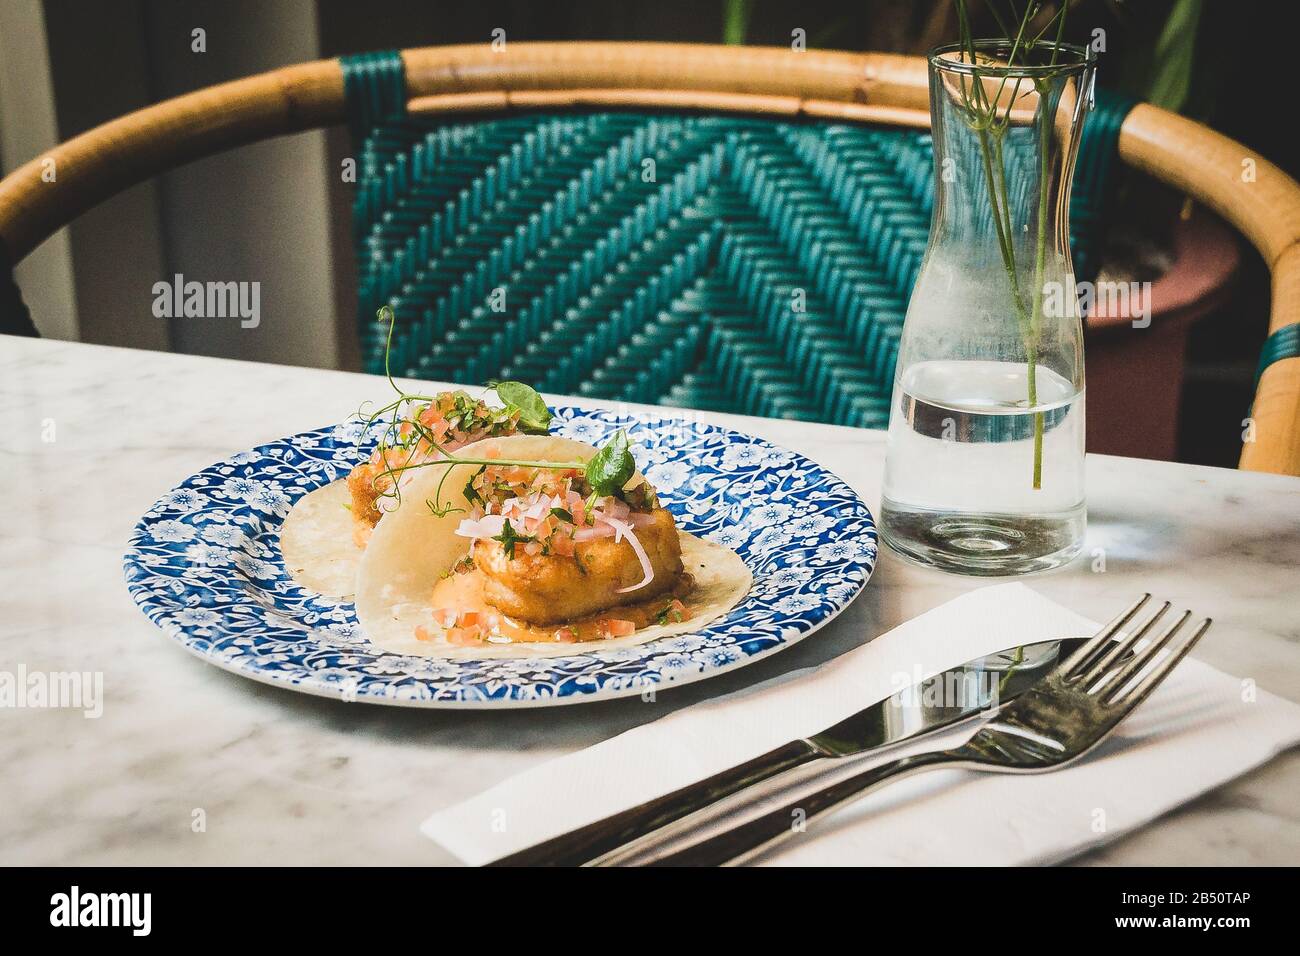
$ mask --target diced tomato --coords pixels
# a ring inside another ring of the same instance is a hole
[[[458,622],[461,627],[473,627],[481,624],[481,616],[479,612],[471,611],[465,611],[460,614]]]
[[[636,630],[634,622],[622,619],[609,619],[604,622],[604,631],[607,636],[612,638],[631,635]]]
[[[559,556],[572,556],[574,553],[574,541],[569,535],[562,533],[557,533],[552,538],[550,543],[552,552]]]
[[[457,624],[458,613],[455,609],[447,608],[435,609],[432,613],[434,622],[445,628],[451,627]]]
[[[452,627],[447,630],[446,634],[448,642],[453,645],[460,646],[467,646],[477,644],[480,638],[480,629],[477,627]]]
[[[554,632],[555,641],[563,643],[575,643],[578,639],[577,635],[573,629],[568,627],[561,627]]]
[[[433,635],[422,625],[417,625],[414,632],[417,640],[422,641],[429,641],[433,640]]]

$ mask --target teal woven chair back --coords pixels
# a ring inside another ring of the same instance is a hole
[[[400,57],[372,53],[343,61],[359,164],[354,229],[359,276],[358,316],[364,364],[372,372],[383,371],[385,336],[374,315],[387,303],[395,312],[393,374],[471,384],[512,377],[551,392],[870,427],[886,425],[894,365],[907,302],[925,249],[931,214],[932,143],[927,132],[846,124],[778,121],[748,116],[641,112],[528,113],[451,122],[405,115]],[[1072,206],[1074,260],[1079,276],[1092,276],[1096,257],[1096,225],[1121,121],[1130,104],[1099,100],[1082,142]]]

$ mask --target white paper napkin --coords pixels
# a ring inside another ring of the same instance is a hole
[[[1006,776],[958,770],[933,771],[895,783],[822,820],[763,859],[764,863],[806,865],[1015,865],[1057,861],[1114,838],[1259,765],[1300,740],[1300,708],[1189,657],[1093,756],[1060,771],[1034,776]],[[579,752],[545,763],[425,820],[421,831],[470,864],[482,864],[673,790],[824,727],[915,682],[985,654],[1054,637],[1082,637],[1096,632],[1098,626],[1017,583],[986,587],[957,598],[821,666],[681,710]],[[940,739],[931,735],[912,749],[933,747]]]

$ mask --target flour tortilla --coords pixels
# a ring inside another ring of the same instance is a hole
[[[470,541],[453,533],[465,514],[454,512],[440,517],[432,514],[425,500],[434,500],[441,480],[440,507],[470,508],[462,490],[478,470],[478,465],[454,465],[442,481],[446,467],[423,468],[403,490],[400,506],[380,520],[363,555],[357,577],[356,610],[361,629],[371,642],[390,653],[426,657],[476,659],[573,656],[591,648],[605,650],[632,646],[667,636],[694,631],[726,613],[742,599],[752,584],[752,575],[736,552],[687,534],[681,534],[683,563],[696,580],[696,588],[685,600],[693,613],[683,621],[651,626],[626,637],[593,642],[489,644],[469,647],[453,646],[442,639],[430,616],[432,590],[443,574],[468,552]],[[501,458],[538,461],[585,461],[597,452],[590,444],[549,436],[514,436],[484,440],[459,451],[464,457],[483,457],[492,450]],[[413,636],[416,625],[423,625],[437,636],[432,641],[419,641]],[[638,473],[627,484],[632,487],[646,479]]]
[[[365,547],[355,544],[355,523],[350,509],[351,495],[344,478],[300,497],[293,506],[282,528],[280,542],[286,568],[297,583],[326,597],[351,599],[357,593],[357,577]],[[532,460],[588,460],[596,451],[589,444],[544,436],[511,436],[525,440],[508,457],[525,454],[530,449],[548,447],[571,457],[557,459],[534,455]],[[419,508],[428,513],[423,499],[432,497],[445,468],[431,466],[407,473],[401,488],[420,486],[428,490],[418,494]],[[457,471],[459,483],[453,486],[450,475],[444,489],[444,504],[448,504],[447,491],[456,491],[454,507],[465,507],[460,491],[479,466],[461,466]],[[480,457],[502,439],[487,439],[463,447],[456,454],[465,457]],[[393,498],[385,497],[377,504],[382,513],[397,509]],[[628,486],[645,479],[638,472]],[[450,526],[454,530],[461,514]]]
[[[349,598],[355,593],[357,573],[363,552],[354,542],[354,524],[351,511],[346,507],[352,501],[345,480],[339,480],[302,496],[294,505],[286,519],[280,535],[280,545],[286,568],[297,583],[324,596],[336,598]]]

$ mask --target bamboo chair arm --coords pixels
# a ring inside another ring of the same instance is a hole
[[[403,50],[411,110],[432,113],[572,106],[703,108],[922,126],[928,122],[928,80],[924,57],[666,43],[511,43],[499,51],[486,44]],[[175,166],[229,148],[274,136],[344,122],[346,110],[342,72],[336,59],[292,66],[202,90],[139,110],[73,138],[0,179],[0,237],[16,262],[60,227],[110,195]],[[1300,320],[1300,187],[1276,166],[1198,123],[1146,104],[1134,108],[1122,127],[1118,148],[1123,161],[1194,196],[1239,228],[1262,254],[1273,272],[1272,330]],[[1253,410],[1254,440],[1244,443],[1241,468],[1300,474],[1300,358],[1275,362],[1262,376]],[[55,181],[47,182],[48,159],[54,161]]]
[[[885,120],[900,108],[916,122],[921,114],[928,116],[926,68],[923,59],[883,54],[859,54],[767,48],[655,43],[513,43],[496,52],[487,43],[404,50],[409,97],[462,96],[462,108],[489,109],[515,100],[516,105],[562,105],[575,89],[641,90],[649,96],[669,92],[660,105],[675,106],[693,98],[697,105],[733,110],[767,106],[760,111],[795,114],[809,101],[816,115]],[[59,145],[0,179],[0,235],[16,262],[56,230],[110,195],[173,167],[227,149],[274,136],[344,122],[346,109],[342,71],[336,59],[287,67],[183,95],[120,117]],[[48,160],[54,160],[55,183],[44,180]],[[866,105],[888,107],[883,113],[853,108]],[[528,94],[541,94],[529,104]]]
[[[1239,464],[1242,469],[1300,476],[1300,356],[1275,362],[1266,369],[1257,385],[1249,426],[1243,426],[1243,450]],[[1300,322],[1300,242],[1287,247],[1272,264],[1272,300],[1270,330],[1274,331],[1286,325]]]
[[[61,227],[110,196],[169,169],[224,150],[279,135],[340,123],[346,118],[342,75],[337,61],[328,60],[287,67],[203,89],[129,113],[68,140],[14,170],[0,182],[0,236],[16,263]]]
[[[1118,150],[1123,161],[1195,197],[1237,227],[1262,255],[1272,274],[1271,332],[1300,320],[1300,186],[1278,167],[1229,138],[1191,120],[1147,104],[1140,104],[1131,111],[1121,130]],[[1300,475],[1300,359],[1292,358],[1271,364],[1259,382],[1249,422],[1243,422],[1243,446],[1240,468]]]

